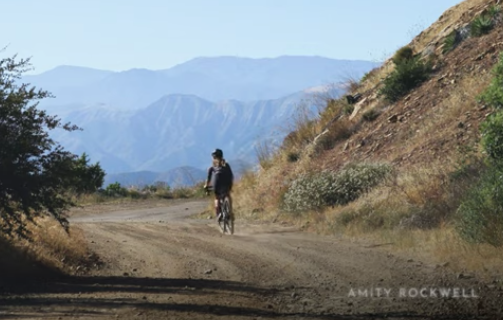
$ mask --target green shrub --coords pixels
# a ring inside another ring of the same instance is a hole
[[[498,16],[501,12],[501,6],[497,5],[493,5],[489,7],[487,13],[491,18],[494,18]]]
[[[380,114],[380,112],[374,109],[371,109],[362,114],[362,118],[364,121],[371,122],[377,119],[377,118]]]
[[[480,101],[487,104],[492,107],[497,108],[501,108],[503,105],[503,52],[500,54],[498,62],[492,71],[493,77],[492,81],[488,88],[478,97]]]
[[[503,110],[499,110],[491,115],[480,125],[480,129],[482,137],[481,142],[489,158],[489,166],[484,171],[479,181],[459,207],[457,213],[457,228],[461,237],[471,243],[487,243],[494,246],[503,246],[503,123]],[[503,104],[503,54],[500,54],[499,62],[493,70],[494,77],[490,85],[479,98],[484,102],[494,108],[500,109]]]
[[[472,243],[487,243],[494,246],[503,246],[503,171],[498,167],[494,167],[489,168],[483,175],[479,182],[461,204],[457,211],[457,229],[461,237],[465,240]]]
[[[120,196],[124,197],[127,196],[128,192],[127,189],[123,188],[119,182],[115,182],[115,183],[108,185],[105,190],[105,195],[114,197],[115,196]]]
[[[486,34],[490,32],[494,26],[494,22],[492,18],[492,17],[485,15],[482,15],[478,16],[471,22],[470,27],[470,34],[474,37],[479,37]]]
[[[283,197],[283,206],[286,211],[295,212],[310,210],[318,210],[328,206],[343,205],[353,201],[379,183],[391,173],[391,166],[383,164],[361,164],[359,165],[349,165],[338,172],[324,171],[316,173],[303,175],[293,181],[286,192]]]
[[[480,129],[482,134],[482,144],[484,148],[491,160],[498,163],[502,163],[503,157],[503,110],[489,116],[485,121],[481,123]]]
[[[383,86],[379,92],[380,95],[384,95],[387,100],[391,102],[395,102],[410,91],[412,89],[416,87],[428,79],[431,71],[431,64],[422,61],[417,57],[410,60],[397,64],[395,69],[384,79]]]
[[[442,51],[444,55],[445,54],[451,51],[458,45],[459,41],[459,35],[457,30],[453,30],[444,40],[444,43]]]
[[[413,59],[414,54],[412,48],[406,46],[401,48],[395,53],[395,54],[392,59],[396,66],[397,65],[404,63],[406,63]]]

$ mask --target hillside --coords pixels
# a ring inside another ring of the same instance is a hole
[[[426,78],[397,99],[388,99],[382,94],[389,78],[401,70],[394,56],[354,84],[348,94],[361,93],[361,99],[352,106],[342,99],[327,101],[327,107],[316,123],[303,123],[287,136],[280,151],[262,163],[262,169],[256,176],[250,175],[241,181],[240,194],[235,197],[237,209],[243,216],[257,218],[278,218],[297,221],[318,231],[329,232],[372,232],[391,230],[444,228],[438,238],[449,237],[460,223],[457,213],[461,203],[477,185],[477,180],[486,167],[480,144],[480,124],[494,111],[477,98],[488,86],[493,77],[491,71],[496,64],[503,45],[501,9],[496,1],[468,0],[448,10],[431,26],[422,32],[410,43],[404,45],[412,50],[411,61],[424,67]],[[487,29],[487,34],[475,34],[474,21],[491,14],[492,28]],[[376,177],[390,171],[394,173],[376,187]],[[295,211],[296,206],[306,208],[306,200],[311,210],[303,213]],[[338,197],[338,190],[349,190]],[[322,206],[311,199],[322,199]],[[276,212],[265,216],[257,212]]]
[[[74,154],[86,152],[109,172],[104,183],[120,182],[123,187],[157,184],[139,191],[117,187],[97,191],[105,172],[82,157],[77,161],[50,139],[48,131],[58,125],[46,112],[25,107],[33,102],[33,92],[12,86],[18,69],[8,58],[5,66],[0,64],[2,99],[0,164],[0,318],[77,319],[294,319],[501,319],[503,315],[503,35],[503,4],[498,0],[467,0],[443,13],[439,20],[393,54],[384,64],[343,85],[330,88],[316,85],[272,99],[252,100],[227,99],[215,101],[191,93],[164,93],[163,84],[166,78],[182,79],[193,72],[201,85],[210,79],[227,85],[224,72],[244,78],[246,74],[260,73],[252,79],[264,77],[275,68],[262,70],[250,61],[223,57],[217,62],[197,59],[171,70],[155,71],[137,69],[118,74],[100,70],[79,69],[83,76],[66,83],[57,77],[74,72],[72,67],[57,68],[42,79],[65,91],[66,100],[85,96],[83,88],[97,90],[98,96],[50,107],[64,119],[85,128],[71,133],[56,128],[53,138]],[[232,189],[232,196],[213,209],[214,199],[201,188],[175,188],[202,181],[214,147],[222,148],[238,179]],[[265,95],[281,91],[280,78],[268,77],[279,84],[248,84]],[[218,209],[223,215],[230,208],[232,233],[219,228]],[[290,59],[281,68],[292,68]],[[156,182],[167,181],[171,189]]]
[[[376,161],[384,160],[404,168],[415,165],[425,165],[439,161],[444,161],[450,156],[457,157],[456,151],[459,147],[472,145],[478,138],[478,125],[488,114],[488,110],[476,104],[475,98],[488,84],[491,69],[497,62],[499,53],[503,48],[503,35],[498,31],[499,25],[488,35],[477,38],[469,38],[459,44],[453,51],[443,54],[442,49],[443,41],[453,30],[465,27],[488,6],[495,1],[466,1],[444,13],[439,20],[410,43],[415,52],[423,54],[434,54],[438,59],[429,80],[395,103],[386,103],[376,96],[378,89],[372,89],[364,94],[364,101],[359,105],[361,109],[352,114],[352,122],[360,121],[362,113],[375,108],[381,113],[374,122],[366,124],[344,144],[340,144],[325,154],[321,163],[323,167],[337,167],[348,161],[361,161],[365,160]],[[361,89],[365,90],[376,78],[384,76],[391,69],[389,59],[382,68],[367,83],[363,82]]]

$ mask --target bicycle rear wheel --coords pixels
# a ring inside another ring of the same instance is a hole
[[[230,202],[228,197],[225,197],[222,202],[221,209],[222,215],[222,219],[219,223],[223,234],[227,233],[232,234],[233,234],[234,230],[234,222],[232,218],[231,217],[230,206]]]

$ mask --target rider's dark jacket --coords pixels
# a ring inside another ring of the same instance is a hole
[[[207,181],[210,181],[210,185],[212,186],[215,194],[218,195],[222,195],[231,191],[233,184],[233,180],[234,178],[232,170],[228,163],[224,163],[223,166],[213,166],[209,167],[208,172]]]

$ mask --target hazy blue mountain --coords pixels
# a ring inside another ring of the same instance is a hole
[[[51,92],[57,97],[42,102],[41,107],[51,111],[75,109],[75,105],[103,104],[122,109],[140,109],[166,95],[174,94],[195,95],[214,102],[225,100],[251,101],[276,99],[311,87],[344,81],[349,77],[360,78],[364,73],[377,66],[377,63],[365,61],[338,60],[319,57],[285,56],[271,59],[257,59],[230,57],[198,58],[165,70],[133,69],[121,72],[113,72],[79,67],[63,66],[38,75],[28,76],[24,79]]]
[[[166,182],[170,187],[191,186],[204,180],[206,176],[206,171],[192,167],[185,166],[176,168],[163,172],[142,171],[113,174],[106,174],[104,186],[112,183],[119,182],[123,187],[153,185],[157,182]]]
[[[224,99],[233,99],[245,101],[275,99],[309,87],[341,82],[351,77],[358,79],[366,72],[377,66],[377,63],[367,61],[351,60],[339,60],[313,56],[309,57],[299,56],[283,56],[276,58],[257,59],[233,57],[197,58],[161,72],[173,79],[182,79],[177,88],[177,93],[185,93],[194,94],[209,100],[216,101]],[[205,85],[195,91],[191,84],[192,78],[197,78]]]
[[[88,153],[93,161],[99,161],[108,174],[107,179],[119,173],[122,179],[144,179],[149,181],[161,177],[171,181],[187,182],[187,168],[195,168],[195,177],[210,164],[210,152],[217,147],[224,150],[226,158],[230,159],[236,171],[243,171],[256,163],[255,147],[260,140],[280,141],[289,130],[288,125],[309,88],[321,89],[328,84],[339,84],[349,78],[357,79],[379,64],[366,61],[337,60],[318,57],[283,56],[269,59],[256,59],[229,57],[198,58],[165,70],[133,69],[121,72],[115,72],[78,67],[62,66],[39,75],[30,75],[23,79],[56,95],[55,99],[44,100],[40,107],[60,116],[64,122],[68,121],[81,127],[83,131],[69,132],[58,130],[51,135],[70,151],[77,154]],[[340,87],[333,87],[332,97],[342,93]]]
[[[112,183],[119,182],[123,187],[135,186],[139,187],[149,185],[153,185],[157,182],[166,182],[170,187],[191,186],[205,180],[207,176],[207,172],[208,171],[188,166],[181,166],[164,172],[142,171],[107,174],[105,178],[104,187]],[[240,177],[246,170],[250,170],[253,166],[251,164],[241,160],[232,159],[228,161],[231,166],[236,179]],[[211,164],[208,161],[208,166]]]
[[[98,82],[114,72],[110,71],[100,70],[91,68],[72,66],[63,65],[38,75],[28,75],[23,77],[24,80],[36,86],[48,87],[52,88],[75,87],[83,86]]]
[[[126,111],[103,105],[96,105],[65,113],[62,119],[82,127],[83,131],[69,132],[58,130],[52,136],[70,151],[77,153],[87,152],[93,161],[99,161],[109,174],[133,171],[143,171],[166,172],[173,168],[188,166],[203,169],[210,163],[210,152],[217,147],[224,150],[226,158],[242,161],[239,165],[241,171],[255,161],[255,146],[258,139],[275,137],[280,140],[286,132],[286,124],[291,118],[304,93],[298,93],[280,99],[250,102],[231,100],[216,103],[191,95],[167,95],[143,109],[132,111]]]

